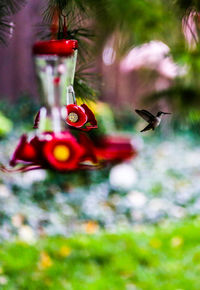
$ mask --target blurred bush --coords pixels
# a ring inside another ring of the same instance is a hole
[[[29,96],[25,95],[22,95],[17,103],[12,103],[5,100],[1,100],[0,103],[0,112],[2,112],[6,118],[10,119],[13,123],[13,131],[27,130],[31,130],[33,125],[34,116],[35,116],[39,109],[39,105],[36,103],[34,99]]]
[[[6,135],[11,132],[13,125],[12,121],[5,116],[1,111],[0,114],[0,135],[1,137]]]

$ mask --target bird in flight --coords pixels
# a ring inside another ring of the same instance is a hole
[[[158,112],[156,116],[155,116],[146,110],[135,110],[136,113],[146,121],[149,123],[144,129],[139,132],[144,132],[152,129],[153,130],[160,125],[161,119],[163,115],[167,114],[171,114],[172,113],[167,113],[160,111]]]

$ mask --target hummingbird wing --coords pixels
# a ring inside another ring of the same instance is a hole
[[[156,118],[151,114],[151,113],[146,110],[135,110],[137,114],[143,118],[145,120],[150,123],[151,122]]]
[[[150,124],[148,124],[144,129],[139,132],[144,132],[149,130],[152,129],[152,125]]]

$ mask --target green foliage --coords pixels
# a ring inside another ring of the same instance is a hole
[[[130,108],[130,106],[127,106],[120,110],[115,109],[114,114],[115,121],[117,129],[121,131],[126,131],[133,132],[134,128],[135,125],[138,120],[137,116],[133,112],[133,108]]]
[[[193,109],[200,105],[199,99],[200,91],[196,91],[198,90],[193,87],[182,84],[179,85],[177,84],[167,89],[162,91],[156,92],[151,94],[146,97],[146,102],[150,104],[153,101],[157,101],[157,100],[165,98],[175,111],[177,108],[177,111],[183,113],[188,114],[190,111],[187,109]]]
[[[151,290],[158,289],[163,290],[174,289],[199,289],[200,285],[199,278],[200,273],[199,264],[200,250],[199,246],[200,240],[199,234],[200,226],[199,220],[191,220],[176,224],[172,223],[162,224],[158,227],[141,227],[140,231],[134,232],[126,231],[115,233],[107,233],[103,232],[92,235],[75,235],[67,239],[61,237],[47,238],[41,239],[34,245],[29,245],[23,242],[5,243],[1,245],[0,253],[1,269],[0,282],[4,281],[3,289],[7,290],[16,289],[24,290],[27,289],[72,289],[76,290],[83,289],[91,290],[110,289],[145,289]]]
[[[156,196],[162,195],[161,194],[163,190],[163,186],[162,183],[158,182],[157,182],[152,186],[151,191],[151,193]]]
[[[176,4],[182,11],[184,13],[192,8],[194,8],[198,10],[200,10],[200,4],[198,0],[176,0],[175,2]]]
[[[13,124],[11,120],[7,118],[0,112],[0,136],[3,136],[9,133],[12,129]]]
[[[35,100],[26,95],[22,95],[16,104],[12,104],[6,101],[0,101],[0,110],[4,115],[7,118],[13,121],[13,125],[15,129],[16,128],[22,127],[24,131],[25,130],[28,129],[32,129],[34,117],[38,111],[39,107]]]
[[[96,74],[89,72],[89,69],[91,69],[91,63],[88,67],[88,65],[83,65],[78,68],[75,74],[74,84],[74,88],[76,93],[76,97],[81,99],[83,102],[87,99],[88,100],[95,100],[98,93],[96,89],[94,88],[97,88],[97,84],[99,80]]]

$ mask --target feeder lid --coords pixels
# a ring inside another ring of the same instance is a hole
[[[38,55],[54,55],[63,56],[65,57],[73,55],[75,49],[76,50],[78,48],[78,44],[77,40],[70,40],[63,39],[59,40],[52,40],[36,42],[33,47],[33,54]]]

